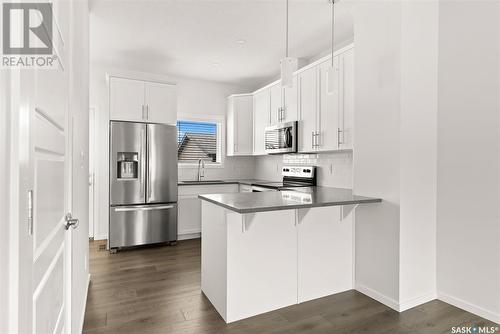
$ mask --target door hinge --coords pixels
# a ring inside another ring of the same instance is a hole
[[[30,236],[33,235],[33,190],[29,190],[28,193],[28,212],[27,216],[28,226],[28,233]]]

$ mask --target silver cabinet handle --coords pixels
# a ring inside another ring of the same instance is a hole
[[[65,229],[68,230],[71,226],[74,230],[75,229],[79,226],[79,219],[73,218],[71,213],[67,213],[65,217]]]
[[[116,212],[124,212],[141,211],[145,211],[162,210],[171,209],[175,207],[172,205],[163,205],[161,206],[151,206],[131,207],[120,207],[114,208],[115,213]]]
[[[28,193],[28,233],[30,236],[33,235],[33,190],[29,190]]]
[[[337,135],[338,143],[339,145],[344,144],[343,139],[341,139],[343,134],[343,131],[339,128],[338,127],[338,131]]]
[[[149,120],[149,105],[146,105],[146,120]]]
[[[320,144],[320,132],[316,132],[315,136],[316,138],[316,146],[318,149],[321,145]]]

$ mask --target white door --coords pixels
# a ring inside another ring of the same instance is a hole
[[[257,155],[261,154],[265,154],[265,129],[269,124],[270,99],[270,95],[269,88],[258,92],[254,96],[254,143],[253,152]]]
[[[310,152],[314,150],[313,143],[316,132],[318,101],[318,91],[317,68],[316,67],[305,70],[299,74],[299,111],[298,134],[298,152]]]
[[[144,82],[137,80],[111,77],[109,81],[110,88],[110,120],[146,121],[144,101]]]
[[[284,99],[284,106],[283,104],[284,109],[282,113],[282,122],[297,121],[298,117],[298,80],[296,74],[293,78],[293,87],[285,87],[283,92],[284,96],[283,101]]]
[[[319,87],[320,100],[317,126],[318,130],[317,142],[318,146],[318,150],[328,151],[329,150],[336,150],[338,147],[339,111],[339,76],[338,57],[334,57],[333,88],[328,87],[330,82],[329,78],[331,65],[331,61],[322,62],[319,66],[319,76],[320,80]]]
[[[11,144],[17,149],[13,161],[19,168],[12,173],[12,178],[17,184],[16,203],[18,207],[16,238],[16,256],[12,257],[15,281],[18,285],[11,288],[16,289],[17,303],[12,315],[13,329],[15,333],[71,333],[71,235],[72,229],[67,229],[67,215],[72,209],[72,121],[69,102],[70,78],[69,43],[63,43],[62,39],[69,41],[69,20],[72,7],[71,2],[58,2],[54,7],[55,19],[57,24],[53,24],[55,38],[53,42],[58,52],[59,70],[24,70],[14,73],[15,112],[11,130],[17,134],[17,140]]]
[[[144,89],[146,112],[146,118],[148,122],[170,124],[175,126],[177,119],[177,107],[176,86],[167,84],[151,82],[144,82]]]
[[[282,91],[283,89],[280,83],[274,85],[269,88],[270,92],[270,124],[276,124],[281,122],[281,115],[280,111],[282,107],[283,103],[282,102]]]

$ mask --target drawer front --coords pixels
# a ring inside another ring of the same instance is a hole
[[[149,244],[173,241],[177,240],[177,203],[170,203],[172,204],[131,206],[121,207],[111,207],[110,212],[109,240],[110,244],[110,248],[125,247]]]
[[[238,184],[225,184],[223,185],[190,185],[178,186],[178,192],[179,196],[188,195],[208,194],[213,193],[227,193],[238,192]]]

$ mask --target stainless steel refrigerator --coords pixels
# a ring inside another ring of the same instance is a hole
[[[109,231],[109,250],[125,247],[166,242],[172,242],[177,240],[177,184],[178,180],[177,163],[177,127],[168,125],[113,121],[110,125],[110,208]]]

